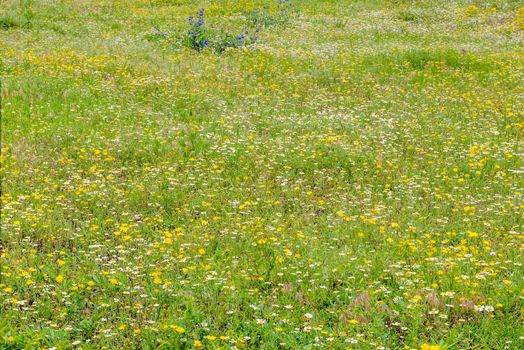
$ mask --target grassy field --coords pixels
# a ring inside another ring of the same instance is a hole
[[[186,349],[519,349],[524,347],[523,191],[524,61],[524,3],[507,0],[404,1],[296,0],[292,6],[277,1],[175,0],[0,0],[0,65],[2,105],[1,126],[0,349]]]

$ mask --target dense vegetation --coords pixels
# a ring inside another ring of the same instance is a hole
[[[161,0],[0,0],[0,64],[2,107],[1,123],[0,348],[171,349],[185,348],[342,349],[515,349],[524,347],[524,291],[523,244],[524,8],[520,1],[295,0],[291,1]]]

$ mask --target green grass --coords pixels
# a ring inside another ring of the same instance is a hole
[[[295,1],[301,16],[284,25],[263,27],[256,45],[217,53],[205,48],[200,54],[179,44],[188,17],[205,5],[209,26],[236,34],[248,21],[240,14],[268,3],[274,12],[278,2],[246,1],[88,1],[0,0],[0,63],[2,107],[1,124],[0,349],[69,348],[176,349],[180,348],[325,349],[516,349],[524,347],[523,190],[522,129],[524,125],[524,39],[521,1]],[[179,33],[165,38],[156,38],[153,26]]]

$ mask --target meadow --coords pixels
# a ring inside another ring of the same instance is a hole
[[[161,0],[0,0],[1,154],[0,311],[0,349],[524,349],[524,175],[524,3],[510,0],[300,0],[292,1]]]

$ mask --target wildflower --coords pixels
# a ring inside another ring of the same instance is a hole
[[[185,332],[185,329],[184,328],[177,325],[175,325],[171,327],[176,331],[176,332],[181,334]]]
[[[423,344],[420,349],[423,350],[439,350],[442,348],[438,345],[435,345]]]

